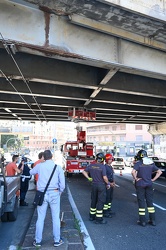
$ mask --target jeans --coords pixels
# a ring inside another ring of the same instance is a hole
[[[54,242],[59,242],[60,238],[60,195],[59,191],[52,190],[48,190],[45,195],[44,197],[44,201],[42,205],[43,206],[37,206],[37,212],[38,216],[37,220],[36,225],[35,239],[37,243],[40,243],[42,240],[42,236],[43,232],[44,224],[45,219],[48,206],[48,204],[49,204],[51,211],[53,227],[53,234]]]

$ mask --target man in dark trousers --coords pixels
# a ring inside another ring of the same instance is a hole
[[[106,170],[104,164],[103,165],[104,159],[104,154],[102,153],[98,153],[96,156],[96,162],[92,163],[87,167],[85,169],[82,173],[89,181],[92,181],[91,201],[90,213],[90,217],[89,220],[91,221],[95,220],[95,223],[98,224],[105,224],[108,223],[104,220],[103,219],[103,207],[106,200],[106,184],[108,189],[109,187],[110,189],[110,184],[106,175]],[[89,175],[90,173],[90,177]]]
[[[156,225],[155,220],[155,209],[153,205],[153,187],[152,183],[162,174],[161,170],[157,168],[153,161],[147,157],[147,152],[144,150],[140,150],[137,155],[137,160],[138,160],[134,165],[134,167],[131,173],[135,181],[135,185],[137,194],[137,197],[139,209],[139,219],[138,224],[144,227],[146,226],[145,207],[145,201],[146,201],[148,213],[149,213],[149,219],[148,223],[154,226]],[[154,178],[152,178],[152,174],[153,172],[157,172]]]
[[[18,169],[22,169],[22,172],[20,182],[21,180],[20,187],[20,206],[28,206],[28,204],[25,200],[26,194],[28,190],[29,186],[29,181],[31,178],[30,174],[30,170],[27,164],[27,159],[26,157],[22,157],[21,163],[19,164]]]
[[[114,170],[112,166],[111,167],[112,162],[114,159],[113,155],[109,153],[108,152],[105,156],[105,161],[106,173],[108,180],[110,183],[110,188],[108,189],[106,189],[106,201],[104,205],[103,211],[104,213],[104,217],[111,218],[114,213],[111,210],[112,203],[113,197],[113,193],[115,185],[114,174]]]

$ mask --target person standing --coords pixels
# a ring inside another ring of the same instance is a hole
[[[40,152],[38,155],[38,159],[35,163],[34,161],[33,168],[38,164],[42,162],[44,162],[44,152]],[[38,180],[38,175],[37,173],[34,177],[34,183],[36,186],[36,184]]]
[[[104,217],[111,218],[113,213],[111,211],[112,202],[113,198],[113,194],[115,185],[114,174],[114,170],[112,166],[111,165],[111,164],[114,159],[113,155],[109,153],[108,152],[105,156],[105,160],[106,164],[105,165],[106,169],[106,173],[108,180],[110,183],[110,188],[108,189],[106,189],[106,201],[104,205],[103,211],[104,215]]]
[[[89,181],[93,181],[92,182],[91,201],[90,214],[89,220],[92,221],[96,220],[95,221],[96,224],[105,224],[108,222],[103,219],[103,208],[106,198],[106,184],[108,189],[109,187],[110,189],[110,184],[106,175],[106,169],[103,163],[104,161],[104,154],[102,153],[98,153],[96,156],[96,162],[91,163],[88,167],[86,167],[84,171],[82,173]],[[89,175],[90,173],[90,177]]]
[[[58,164],[51,180],[44,197],[44,201],[42,205],[41,206],[37,206],[37,215],[38,215],[36,224],[35,239],[33,243],[34,246],[39,247],[41,246],[42,242],[42,237],[45,219],[48,206],[48,203],[51,209],[51,210],[53,226],[53,230],[54,246],[57,247],[63,244],[64,243],[62,239],[60,237],[60,197],[65,188],[65,179],[64,172],[61,167]],[[40,163],[36,165],[36,167],[31,170],[30,169],[30,174],[33,175],[38,174],[37,189],[38,190],[43,192],[54,168],[55,164],[52,159],[52,154],[50,150],[45,150],[44,153],[44,159],[45,161]]]
[[[12,162],[8,163],[5,168],[5,175],[8,176],[14,176],[14,175],[22,173],[22,168],[19,169],[16,164],[18,162],[19,156],[20,155],[13,155],[12,158]]]
[[[149,213],[149,219],[148,223],[154,226],[156,225],[155,218],[155,209],[153,205],[153,187],[152,183],[162,174],[161,170],[157,168],[153,161],[147,157],[147,152],[144,150],[140,150],[137,154],[137,161],[134,165],[133,169],[131,173],[135,181],[135,185],[136,189],[138,203],[139,209],[139,219],[137,223],[145,228],[146,224],[146,219],[145,214],[146,216],[145,201],[146,201],[148,213]],[[152,173],[156,171],[156,175],[152,179]]]
[[[28,204],[25,200],[26,194],[28,190],[29,186],[29,182],[31,178],[30,174],[30,170],[27,164],[27,159],[26,157],[22,157],[21,162],[18,167],[18,169],[22,169],[22,172],[20,180],[20,206],[28,206]]]

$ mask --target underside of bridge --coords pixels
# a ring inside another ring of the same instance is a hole
[[[118,5],[113,1],[60,0],[56,1],[12,1],[0,0],[0,119],[15,119],[35,121],[69,121],[68,110],[74,107],[76,108],[96,111],[96,122],[113,123],[137,123],[154,124],[166,121],[166,26],[165,13],[157,19],[156,15],[136,12]],[[156,13],[153,5],[151,9]]]

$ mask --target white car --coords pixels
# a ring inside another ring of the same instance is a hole
[[[125,162],[123,157],[114,157],[114,161],[112,163],[112,167],[115,169],[124,169],[125,165]]]
[[[133,165],[134,157],[129,157],[125,159],[125,166],[130,167],[134,166]]]

